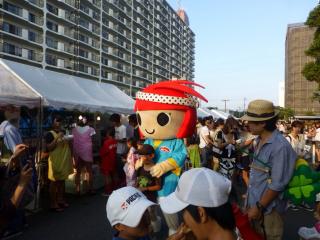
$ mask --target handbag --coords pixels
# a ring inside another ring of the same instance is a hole
[[[217,146],[213,145],[212,148],[212,150],[213,156],[220,159],[223,151],[219,148]]]

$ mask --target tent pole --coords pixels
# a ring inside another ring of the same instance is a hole
[[[34,210],[35,210],[39,209],[40,193],[40,189],[42,174],[41,165],[41,161],[42,143],[42,138],[43,140],[42,133],[42,129],[43,111],[42,98],[40,97],[39,105],[38,124],[37,138],[38,138],[38,145],[36,158],[37,162],[36,161],[37,177],[37,183],[35,201]]]

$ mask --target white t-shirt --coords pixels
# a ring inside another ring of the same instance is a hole
[[[299,156],[303,156],[304,152],[305,144],[305,140],[303,136],[304,135],[298,135],[298,138],[294,138],[290,133],[286,138],[289,142],[294,150],[298,155]]]
[[[115,127],[115,139],[118,140],[126,139],[127,138],[126,131],[126,127],[123,125],[118,126],[120,127]],[[126,143],[122,143],[118,142],[117,145],[117,154],[123,154],[125,153],[127,148]]]
[[[207,126],[202,126],[199,132],[199,136],[200,142],[199,146],[200,148],[204,148],[207,144],[207,142],[204,137],[206,136],[210,136],[210,132]]]
[[[320,128],[317,128],[316,130],[316,134],[314,138],[314,141],[320,141]]]

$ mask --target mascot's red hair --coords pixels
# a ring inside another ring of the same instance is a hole
[[[200,85],[190,81],[184,80],[172,80],[170,81],[164,81],[151,85],[147,87],[142,91],[136,94],[136,98],[135,111],[164,110],[176,110],[184,112],[184,119],[175,137],[176,138],[184,138],[189,136],[193,134],[195,127],[197,118],[196,109],[199,104],[197,98],[198,98],[207,102],[206,98],[189,86],[196,86],[204,88]],[[144,132],[142,129],[142,133]]]

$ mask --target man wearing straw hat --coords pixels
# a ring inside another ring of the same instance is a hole
[[[264,100],[254,100],[248,104],[247,112],[241,119],[249,122],[247,123],[252,134],[259,136],[254,140],[254,154],[251,166],[250,178],[249,182],[247,203],[248,207],[248,217],[252,222],[255,229],[259,232],[265,235],[267,240],[278,240],[282,239],[283,229],[283,213],[285,212],[287,203],[283,198],[283,191],[290,180],[292,176],[297,156],[291,146],[288,142],[277,129],[276,125],[278,118],[277,116],[279,112],[275,108],[272,102]]]

